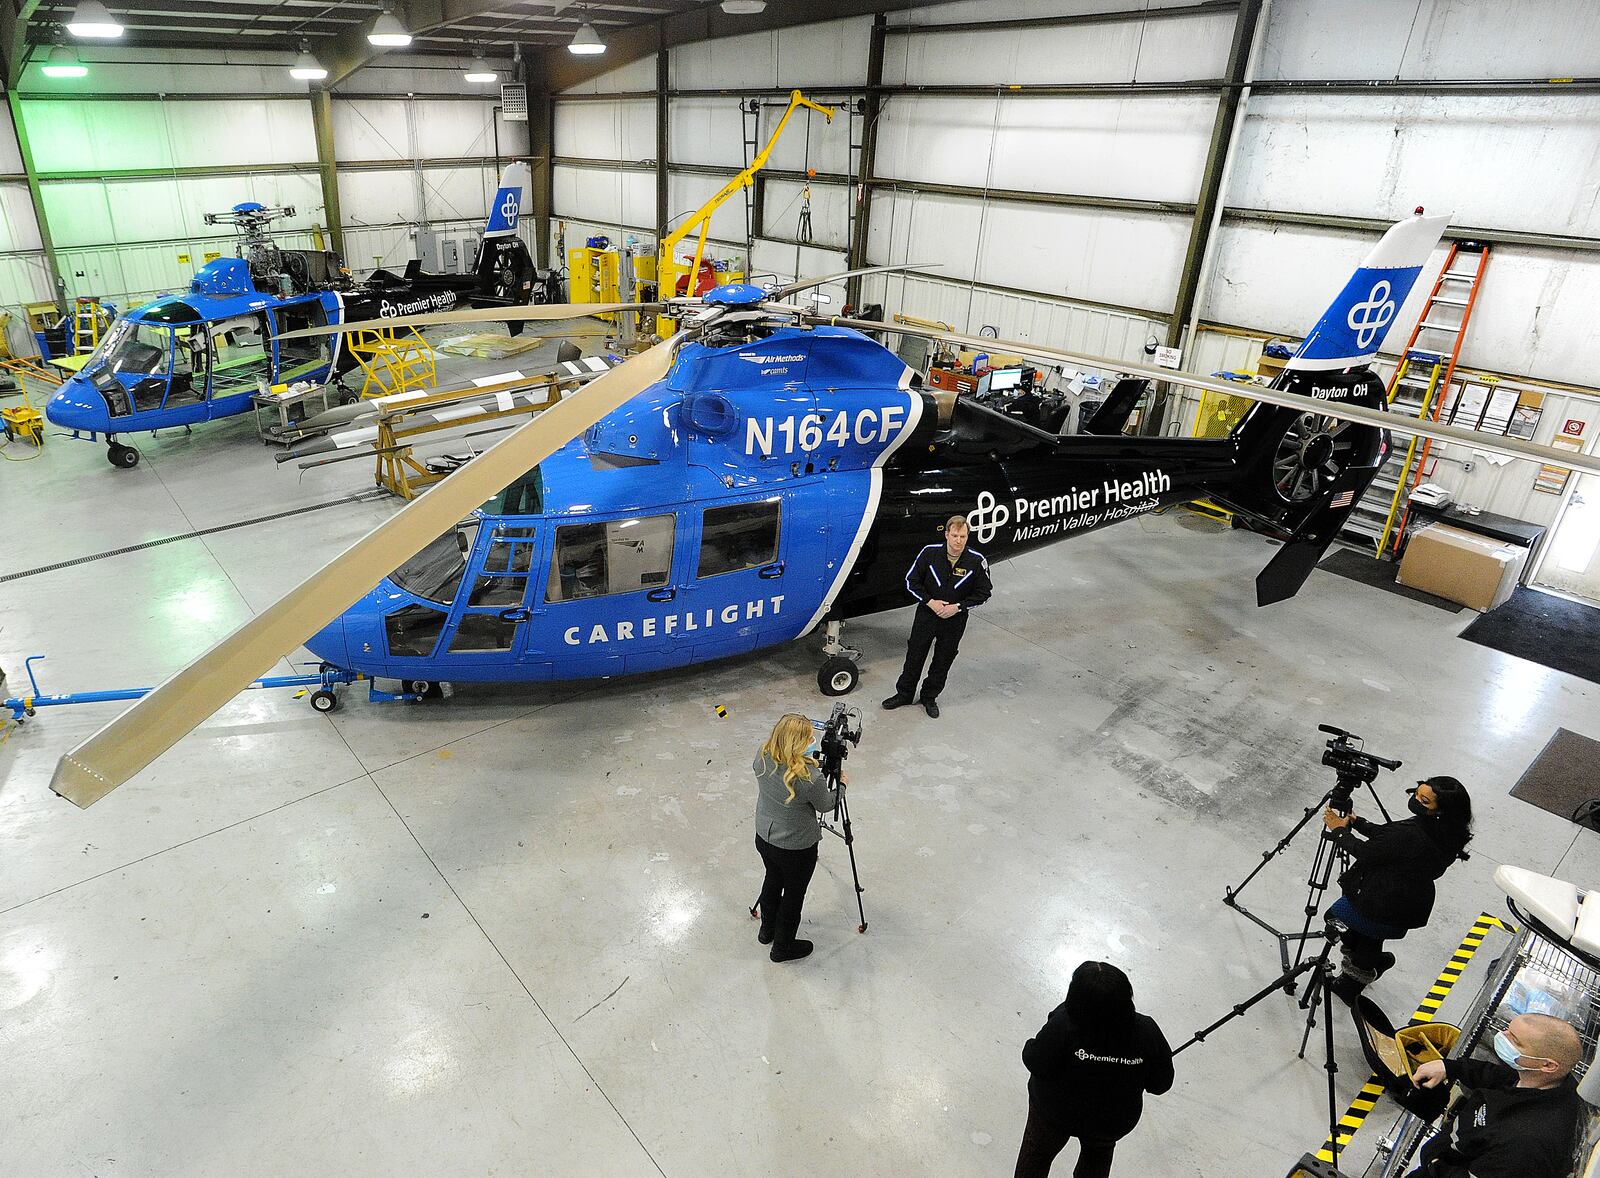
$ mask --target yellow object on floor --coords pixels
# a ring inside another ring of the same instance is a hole
[[[480,333],[448,338],[438,344],[437,351],[455,355],[461,355],[489,359],[501,359],[534,349],[544,342],[544,337],[530,336],[514,337],[497,333]]]
[[[413,328],[387,327],[353,333],[346,345],[366,376],[359,396],[365,399],[436,387],[437,375],[435,354],[431,345]]]

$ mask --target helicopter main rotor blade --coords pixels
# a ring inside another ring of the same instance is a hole
[[[1600,457],[1453,426],[1425,419],[1411,418],[1364,406],[1315,398],[1252,384],[1234,382],[1113,358],[1077,353],[1025,341],[992,339],[945,331],[850,318],[808,315],[806,321],[869,331],[880,331],[960,343],[989,352],[1009,352],[1173,383],[1221,395],[1249,399],[1298,410],[1319,416],[1364,424],[1488,452],[1592,474],[1600,474]]]
[[[792,283],[777,289],[768,297],[774,301],[780,300],[796,292],[858,276],[905,271],[917,269],[938,269],[942,264],[932,263],[905,263],[901,264],[860,268],[805,281]]]
[[[272,337],[277,340],[289,340],[380,329],[460,323],[561,321],[620,311],[655,311],[664,308],[666,303],[550,304],[459,309],[350,322],[286,332]]]
[[[682,332],[604,374],[523,425],[414,500],[284,596],[136,702],[131,708],[59,759],[51,784],[52,791],[85,808],[132,777],[291,651],[340,614],[381,579],[492,496],[665,375],[684,336]]]

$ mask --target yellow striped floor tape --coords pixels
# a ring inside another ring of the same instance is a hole
[[[1515,934],[1515,928],[1499,918],[1482,912],[1462,940],[1413,1014],[1408,1026],[1432,1022],[1445,999],[1461,976],[1491,928],[1498,928],[1510,934]],[[1375,1072],[1362,1088],[1339,1121],[1338,1148],[1342,1156],[1356,1132],[1386,1091]],[[1315,1155],[1318,1160],[1330,1163],[1334,1161],[1331,1139],[1325,1141]]]

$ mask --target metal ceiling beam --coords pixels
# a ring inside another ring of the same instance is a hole
[[[326,89],[316,88],[311,94],[314,135],[318,158],[318,168],[325,212],[325,219],[332,249],[344,259],[345,247],[336,160],[335,135],[331,96]]]
[[[505,8],[508,0],[412,0],[396,7],[396,13],[414,37]],[[319,58],[329,73],[324,86],[332,87],[372,60],[379,52],[366,39],[367,20],[349,26],[321,51]]]
[[[0,54],[0,80],[8,91],[14,91],[19,83],[29,43],[30,26],[39,8],[39,0],[26,0],[13,4],[12,0],[0,0]]]
[[[553,90],[559,92],[619,67],[654,55],[659,49],[720,38],[882,13],[904,11],[926,6],[928,0],[772,0],[760,14],[731,16],[712,4],[679,13],[649,25],[637,25],[608,34],[606,53],[580,59],[558,48],[545,50],[546,66]]]
[[[890,35],[929,33],[938,34],[1003,30],[1022,30],[1079,25],[1149,21],[1167,18],[1182,18],[1231,13],[1238,9],[1240,0],[1203,0],[1195,4],[1098,12],[1055,15],[1039,17],[936,23],[897,24],[888,26]]]
[[[856,184],[851,195],[856,203],[846,267],[852,270],[865,267],[870,231],[872,191],[867,182],[875,171],[878,131],[882,108],[882,96],[869,88],[882,85],[887,31],[886,14],[875,14],[869,42],[866,77],[869,93],[863,101],[862,139],[858,161]],[[854,307],[861,307],[862,277],[858,275],[847,280],[846,302]]]
[[[57,258],[22,112],[20,98],[15,90],[8,90],[6,96],[20,159],[23,165],[31,202],[51,284],[51,296],[61,311],[66,311],[65,286]]]
[[[1230,154],[1235,138],[1235,129],[1261,23],[1263,0],[1244,0],[1238,9],[1225,77],[1226,87],[1219,95],[1207,157],[1194,208],[1185,256],[1165,341],[1168,347],[1178,347],[1197,305],[1210,237],[1220,218]],[[1160,433],[1168,394],[1166,384],[1158,384],[1141,433]]]

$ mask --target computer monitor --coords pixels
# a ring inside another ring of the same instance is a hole
[[[1022,383],[1023,369],[997,369],[988,374],[990,391],[1009,391],[1018,388]]]

